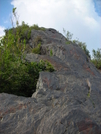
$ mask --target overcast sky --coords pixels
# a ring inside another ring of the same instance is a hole
[[[19,15],[19,19],[20,25],[22,21],[24,21],[30,25],[37,24],[40,26],[48,28],[53,28],[60,32],[61,33],[63,33],[63,28],[67,31],[71,31],[69,32],[73,33],[73,39],[79,39],[79,41],[85,42],[89,51],[92,52],[92,49],[98,50],[96,49],[101,48],[101,0],[0,0],[0,35],[1,37],[4,33],[3,30],[11,27],[11,23],[10,20],[11,14],[13,7],[17,7],[17,14]]]

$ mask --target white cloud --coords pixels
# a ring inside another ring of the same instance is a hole
[[[95,49],[99,48],[101,43],[100,34],[101,24],[100,26],[101,19],[97,14],[95,11],[94,6],[94,2],[93,4],[92,0],[13,0],[11,4],[15,6],[13,7],[17,7],[17,13],[19,14],[20,18],[19,17],[20,23],[23,21],[24,21],[30,25],[37,24],[40,26],[47,27],[55,28],[61,32],[63,32],[63,28],[64,28],[74,34],[74,38],[78,37],[80,41],[85,42],[87,42],[86,43],[88,47],[87,47],[90,51],[94,48]]]
[[[0,37],[4,36],[5,35],[4,30],[5,28],[1,26],[0,27]]]

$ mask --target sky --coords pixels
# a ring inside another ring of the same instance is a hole
[[[23,21],[29,25],[38,24],[38,26],[48,28],[53,28],[63,34],[63,28],[73,34],[73,39],[77,39],[82,42],[85,42],[87,46],[87,48],[90,52],[91,56],[92,55],[92,51],[93,49],[98,50],[96,49],[101,48],[101,0],[0,0],[0,36],[3,36],[4,34],[4,29],[8,29],[12,27],[11,22],[12,13],[12,9],[15,7],[17,8],[17,12],[19,23],[21,24],[22,20]]]

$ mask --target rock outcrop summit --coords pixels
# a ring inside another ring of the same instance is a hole
[[[70,44],[66,44],[66,38],[61,34],[54,29],[49,28],[44,30],[45,31],[39,30],[31,30],[31,38],[28,42],[28,44],[31,48],[35,47],[35,39],[40,37],[41,41],[41,47],[40,54],[28,53],[26,55],[26,62],[30,62],[43,60],[47,60],[54,66],[55,72],[40,72],[39,78],[37,84],[36,92],[32,94],[32,97],[25,97],[13,95],[5,93],[0,93],[0,134],[18,134],[16,133],[23,134],[101,134],[101,74],[91,62],[82,49],[76,44],[70,42]]]

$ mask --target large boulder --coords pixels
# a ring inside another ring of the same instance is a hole
[[[2,93],[0,95],[0,134],[18,134],[16,133],[23,134],[101,134],[101,74],[90,61],[90,60],[79,46],[71,42],[70,41],[68,45],[66,42],[66,38],[61,34],[54,29],[46,29],[45,31],[37,30],[32,30],[31,34],[31,38],[29,44],[32,48],[36,46],[35,42],[38,38],[41,42],[41,52],[39,56],[39,54],[29,53],[26,56],[26,61],[28,62],[44,60],[47,60],[54,66],[55,70],[54,72],[40,72],[39,78],[37,84],[36,92],[31,95],[33,96],[28,98]]]

